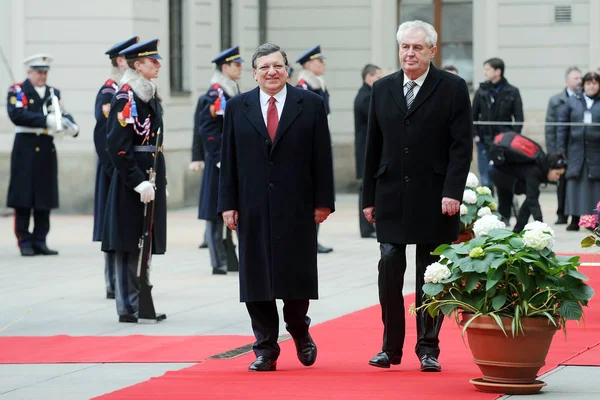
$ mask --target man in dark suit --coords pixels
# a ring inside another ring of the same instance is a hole
[[[400,25],[397,35],[402,70],[374,82],[370,107],[367,146],[363,185],[363,211],[370,222],[377,222],[377,238],[380,243],[381,257],[379,264],[379,292],[384,328],[382,351],[369,361],[370,365],[385,368],[401,362],[405,333],[404,302],[402,292],[406,267],[406,245],[416,243],[416,307],[422,303],[425,268],[439,258],[430,254],[439,244],[452,242],[457,239],[459,230],[459,208],[471,162],[472,144],[471,132],[472,126],[469,94],[465,81],[456,75],[437,69],[431,62],[436,52],[437,34],[432,26],[421,21],[409,21]],[[417,314],[417,343],[415,351],[421,362],[421,370],[425,372],[442,371],[439,362],[439,332],[443,318],[431,316],[421,309]]]
[[[546,122],[551,123],[558,122],[558,118],[561,110],[565,105],[570,97],[574,96],[580,91],[582,79],[581,71],[575,66],[567,68],[565,79],[566,87],[559,93],[551,97],[548,104],[546,116]],[[566,180],[563,174],[558,181],[557,196],[558,201],[557,214],[558,218],[555,224],[567,224],[569,218],[565,214]],[[554,125],[546,125],[545,129],[546,149],[547,155],[557,151],[557,136],[558,126]]]
[[[334,209],[334,197],[331,143],[325,104],[321,97],[309,91],[296,88],[286,83],[288,62],[286,53],[274,44],[262,44],[252,56],[253,75],[259,87],[235,97],[228,102],[225,115],[222,146],[218,209],[228,227],[238,232],[240,254],[239,269],[241,301],[246,303],[255,336],[254,351],[258,358],[249,366],[249,371],[274,371],[280,350],[277,343],[279,320],[275,299],[284,299],[283,315],[288,331],[294,339],[299,360],[305,366],[311,366],[316,360],[317,348],[309,333],[310,319],[307,315],[310,299],[318,299],[316,223],[323,223]]]
[[[358,180],[363,180],[364,162],[364,158],[366,149],[367,127],[370,101],[373,83],[382,77],[382,72],[380,68],[372,64],[367,64],[362,71],[363,84],[356,95],[354,102],[355,149],[355,154],[356,176]],[[359,221],[360,234],[362,238],[376,238],[375,225],[367,221],[362,211],[362,198],[359,193]],[[360,193],[362,193],[362,182],[361,184]]]

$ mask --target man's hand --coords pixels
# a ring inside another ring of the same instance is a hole
[[[230,210],[222,212],[223,220],[230,230],[235,231],[237,230],[238,218],[238,211],[236,210]]]
[[[189,165],[188,167],[190,171],[196,172],[204,168],[204,161],[192,161]]]
[[[479,136],[475,136],[474,138],[474,142],[476,143],[480,142],[480,138]]]
[[[368,222],[373,223],[371,224],[375,223],[375,208],[374,206],[370,206],[363,209],[363,213]]]
[[[460,201],[447,197],[443,197],[441,203],[442,209],[442,213],[451,216],[459,212],[460,208]]]
[[[331,213],[330,209],[326,207],[316,207],[314,211],[314,218],[316,223],[321,223],[325,221]]]

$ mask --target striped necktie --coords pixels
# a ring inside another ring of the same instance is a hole
[[[405,97],[408,110],[411,106],[414,100],[415,95],[413,91],[414,88],[417,84],[413,81],[408,81],[405,85],[408,89],[406,94]]]

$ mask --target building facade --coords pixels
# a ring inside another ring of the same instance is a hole
[[[0,47],[3,55],[0,66],[0,87],[6,89],[14,81],[22,81],[26,74],[21,60],[32,54],[44,52],[55,57],[47,82],[61,89],[66,108],[73,114],[82,130],[78,138],[57,139],[62,212],[91,212],[96,162],[92,136],[94,122],[93,109],[96,92],[108,75],[110,66],[104,51],[116,42],[137,34],[143,40],[161,38],[159,49],[164,58],[158,85],[165,111],[165,153],[167,158],[170,208],[196,204],[201,175],[189,172],[187,166],[191,158],[193,115],[198,96],[205,92],[214,67],[209,61],[224,48],[238,44],[246,61],[241,82],[242,91],[255,87],[250,64],[252,53],[261,42],[273,42],[285,49],[296,71],[301,67],[292,62],[308,48],[320,44],[327,59],[326,79],[331,96],[331,118],[336,184],[340,191],[354,189],[353,123],[352,102],[361,83],[360,70],[367,63],[375,63],[390,73],[398,68],[398,51],[395,36],[398,24],[406,20],[421,19],[433,24],[440,34],[437,65],[454,64],[462,77],[475,87],[483,79],[482,62],[491,57],[500,57],[506,62],[506,79],[521,89],[528,124],[524,132],[543,142],[543,119],[548,98],[562,88],[565,68],[576,64],[584,71],[595,70],[600,64],[600,2],[593,0],[224,0],[107,0],[100,2],[85,2],[73,0],[6,0],[0,15]],[[0,98],[0,141],[5,144],[0,149],[0,208],[5,204],[14,131],[6,113],[6,96]]]

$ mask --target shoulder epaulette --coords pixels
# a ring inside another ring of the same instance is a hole
[[[210,88],[214,90],[219,89],[217,88],[222,88],[222,86],[218,83],[214,83]]]
[[[18,82],[20,83],[15,83],[10,86],[9,89],[9,93],[16,93],[21,91],[22,90],[22,86],[23,82]]]
[[[297,84],[296,86],[304,89],[308,89],[308,85],[305,79],[300,79]]]

